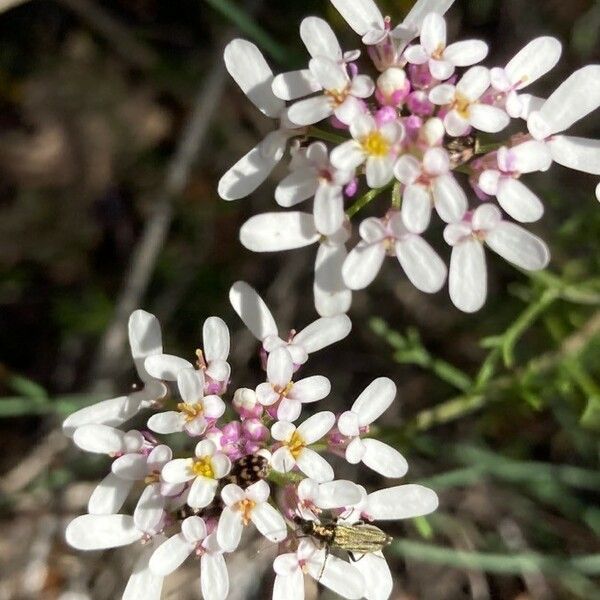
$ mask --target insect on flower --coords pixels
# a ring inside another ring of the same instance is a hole
[[[233,463],[230,473],[222,480],[227,483],[234,483],[243,489],[245,489],[254,483],[267,477],[270,471],[270,467],[268,459],[259,454],[252,454],[241,457]]]

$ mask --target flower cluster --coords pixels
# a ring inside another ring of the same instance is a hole
[[[274,75],[256,45],[237,38],[225,49],[225,63],[234,80],[260,111],[278,121],[278,127],[241,159],[220,179],[219,194],[228,201],[251,194],[290,151],[290,173],[276,186],[275,201],[288,209],[314,197],[312,212],[291,211],[267,213],[251,217],[239,232],[243,246],[257,252],[287,250],[318,243],[314,288],[316,310],[325,317],[343,313],[350,308],[352,290],[363,289],[374,280],[386,256],[396,257],[409,280],[421,291],[434,294],[444,286],[448,273],[444,262],[424,238],[434,212],[445,225],[443,238],[450,247],[449,291],[452,302],[461,310],[474,313],[484,304],[488,289],[484,245],[525,271],[543,269],[549,261],[549,252],[544,242],[521,225],[538,221],[544,212],[543,202],[521,181],[521,175],[548,170],[552,163],[600,176],[600,142],[562,134],[600,105],[600,65],[587,66],[573,73],[545,101],[525,91],[556,65],[562,52],[559,40],[542,36],[525,45],[504,67],[487,68],[478,64],[488,56],[488,44],[478,40],[448,41],[444,15],[454,0],[418,0],[403,22],[394,27],[388,17],[384,18],[372,0],[330,0],[362,41],[363,50],[343,51],[331,27],[321,18],[309,17],[302,21],[299,34],[311,58],[305,69]],[[361,240],[349,254],[345,245],[353,237],[349,218],[380,194],[388,200],[381,216],[364,219],[357,230]],[[512,122],[516,127],[502,137],[489,137],[506,130]],[[326,131],[314,125],[326,121]]]
[[[331,527],[364,528],[363,522],[410,518],[430,513],[438,506],[435,492],[419,485],[399,485],[370,493],[351,481],[337,479],[327,455],[343,457],[351,464],[361,463],[385,477],[398,478],[406,474],[409,465],[397,450],[369,436],[369,427],[393,402],[397,388],[389,378],[376,378],[341,415],[321,409],[302,419],[305,405],[320,402],[331,392],[328,378],[318,375],[303,377],[298,374],[313,353],[349,335],[351,325],[347,316],[322,317],[300,331],[281,336],[266,304],[250,286],[240,281],[231,287],[230,300],[237,313],[260,343],[260,357],[267,376],[254,388],[232,387],[233,378],[228,360],[230,343],[228,328],[219,317],[209,317],[203,325],[203,350],[197,350],[195,363],[163,352],[160,326],[154,316],[141,310],[135,311],[128,322],[132,355],[144,388],[130,394],[98,403],[75,413],[64,421],[64,430],[82,450],[111,457],[111,469],[89,498],[88,514],[76,518],[67,526],[66,539],[73,547],[84,550],[112,548],[143,542],[144,546],[124,593],[123,599],[160,598],[164,578],[193,556],[199,559],[201,590],[205,600],[225,600],[230,587],[225,555],[236,551],[245,530],[253,527],[270,542],[279,545],[280,552],[274,562],[275,580],[273,599],[304,598],[303,574],[307,573],[344,598],[384,600],[391,594],[392,576],[380,550],[391,540],[385,533],[372,552],[351,552],[354,563],[332,555],[326,539],[299,534],[313,522]],[[119,427],[136,416],[141,429],[125,430]],[[134,493],[137,499],[131,515],[123,510]]]

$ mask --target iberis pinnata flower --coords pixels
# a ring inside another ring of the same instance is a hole
[[[274,561],[275,579],[274,598],[303,597],[305,572],[342,597],[387,600],[391,591],[384,582],[371,589],[370,578],[389,571],[381,552],[392,538],[374,526],[381,539],[359,568],[347,555],[332,556],[329,542],[319,533],[339,526],[358,527],[357,521],[404,518],[428,514],[438,506],[435,492],[421,486],[397,486],[391,495],[381,496],[385,490],[370,495],[352,480],[335,478],[334,464],[343,456],[351,466],[361,463],[391,479],[405,476],[408,464],[397,450],[375,439],[368,427],[391,405],[397,389],[387,377],[374,380],[347,411],[337,417],[325,408],[332,384],[322,375],[304,376],[299,373],[314,352],[345,338],[351,327],[347,315],[319,318],[301,331],[281,339],[272,314],[255,290],[242,281],[231,287],[230,297],[233,307],[257,339],[264,377],[247,387],[232,388],[233,377],[228,362],[230,331],[217,316],[206,319],[203,330],[203,351],[197,351],[198,364],[163,352],[156,317],[138,310],[131,317],[130,337],[139,375],[162,393],[115,421],[115,413],[102,407],[79,424],[69,416],[74,443],[85,451],[105,456],[112,461],[108,474],[94,490],[88,504],[88,514],[77,517],[66,526],[67,543],[83,551],[142,545],[124,593],[125,600],[160,599],[164,579],[190,559],[199,563],[201,592],[205,600],[225,600],[229,592],[227,557],[243,543],[243,533],[259,532],[270,544],[280,544],[279,556]],[[135,417],[139,429],[115,427]],[[314,535],[305,535],[309,527]]]
[[[356,34],[358,50],[343,50],[331,26],[319,17],[305,17],[300,26],[300,37],[310,57],[305,68],[274,75],[254,45],[237,39],[226,49],[226,67],[251,100],[269,116],[284,115],[274,155],[258,147],[223,177],[220,194],[229,200],[251,193],[286,153],[288,139],[297,138],[289,145],[290,171],[276,187],[275,200],[286,212],[267,212],[251,217],[240,229],[240,242],[253,252],[278,252],[318,244],[315,266],[314,301],[318,314],[329,317],[349,311],[353,292],[369,285],[387,255],[397,256],[408,279],[422,292],[436,293],[445,285],[449,251],[439,258],[432,248],[443,247],[439,227],[464,226],[482,202],[495,202],[504,222],[534,223],[544,217],[544,199],[524,181],[529,173],[546,172],[553,163],[600,176],[600,141],[563,134],[572,125],[600,106],[600,65],[585,66],[566,79],[547,100],[534,95],[537,82],[558,64],[563,48],[559,40],[548,36],[535,37],[502,66],[481,64],[491,50],[483,40],[449,40],[445,15],[454,0],[418,0],[399,24],[381,12],[373,0],[330,0],[333,5]],[[450,298],[459,309],[471,311],[481,302],[463,302],[456,293],[456,285],[480,299],[482,295],[482,276],[452,268]],[[525,256],[529,249],[525,234],[514,239],[515,253]],[[529,259],[528,269],[543,269],[548,260]],[[358,212],[370,210],[360,227],[353,225]],[[312,199],[312,208],[298,212],[296,206]],[[276,109],[264,111],[266,98]],[[429,240],[430,231],[438,234],[438,241]]]

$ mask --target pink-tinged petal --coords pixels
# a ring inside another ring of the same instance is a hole
[[[273,568],[276,574],[284,577],[288,577],[292,575],[297,571],[300,570],[296,553],[289,553],[278,555],[273,562]],[[287,597],[282,596],[282,600],[287,600]]]
[[[223,510],[219,519],[217,530],[217,542],[222,549],[227,552],[233,552],[238,547],[241,537],[243,529],[242,516],[239,511],[234,510],[227,506]]]
[[[329,97],[324,95],[320,95],[296,102],[289,107],[288,112],[288,118],[295,124],[299,126],[307,126],[317,123],[330,116],[333,112],[334,108]]]
[[[168,434],[183,431],[186,423],[185,420],[185,416],[181,413],[174,411],[166,411],[168,412],[159,413],[152,415],[148,420],[148,428],[152,431],[161,434]]]
[[[206,360],[210,362],[216,360],[226,360],[229,354],[230,348],[230,338],[228,328],[226,324],[221,318],[213,316],[206,319],[203,326],[203,349]]]
[[[497,193],[498,202],[505,212],[517,221],[524,223],[534,222],[540,219],[543,215],[544,211],[544,207],[540,199],[519,180],[510,178],[505,178],[500,181]]]
[[[435,293],[441,289],[445,283],[447,272],[446,266],[439,256],[423,238],[417,235],[407,235],[396,242],[395,248],[397,257],[408,278],[417,289],[426,293]]]
[[[193,465],[193,459],[189,458],[185,459],[181,458],[182,459],[175,459],[167,463],[162,469],[161,476],[164,481],[168,483],[183,483],[191,480],[196,477],[191,469]]]
[[[167,354],[149,356],[145,361],[145,368],[154,378],[170,381],[176,381],[178,373],[181,369],[193,369],[193,365],[188,361],[179,357]]]
[[[547,144],[554,161],[568,168],[596,175],[600,175],[600,140],[566,136],[554,136]]]
[[[352,326],[351,320],[345,315],[336,315],[338,316],[321,318],[313,322],[298,333],[294,338],[294,343],[303,346],[308,353],[312,353],[337,342],[347,337],[351,330]]]
[[[466,239],[472,237],[472,228],[466,223],[461,222],[459,223],[453,223],[446,226],[443,233],[444,239],[450,246],[454,246],[460,243]]]
[[[338,418],[338,428],[341,434],[348,437],[355,437],[359,435],[360,431],[360,424],[358,414],[352,410],[343,412]]]
[[[408,230],[414,233],[421,233],[425,231],[430,223],[432,207],[432,200],[429,188],[420,184],[414,184],[406,187],[404,191],[401,210],[402,218],[404,224]]]
[[[361,491],[359,487],[351,481],[343,480],[335,480],[337,481],[326,482],[319,485],[318,490],[318,497],[315,504],[320,508],[326,510],[343,507],[353,506],[360,502],[361,498]]]
[[[304,575],[300,568],[296,567],[297,568],[288,575],[276,575],[273,588],[272,600],[305,600]]]
[[[390,446],[376,439],[368,438],[362,440],[365,451],[362,458],[362,462],[368,467],[385,477],[392,478],[396,478],[403,477],[408,470],[408,463],[400,453]]]
[[[466,135],[470,129],[470,123],[463,115],[456,110],[452,109],[444,116],[444,125],[449,136],[458,137]]]
[[[334,476],[334,471],[327,461],[319,454],[309,448],[304,448],[300,453],[296,459],[296,463],[299,469],[307,476],[319,482],[324,482],[333,480]]]
[[[421,43],[429,55],[432,55],[441,48],[445,48],[446,44],[446,24],[444,19],[441,15],[434,13],[430,13],[423,20],[420,39]]]
[[[534,140],[530,140],[510,148],[500,148],[498,151],[498,163],[501,168],[506,171],[516,170],[521,174],[539,171],[545,171],[552,165],[552,157],[548,148],[549,144]]]
[[[393,176],[394,158],[390,155],[385,156],[368,156],[366,164],[366,175],[367,185],[372,188],[379,188],[384,186],[391,181]]]
[[[349,563],[340,559],[332,554],[328,554],[325,561],[324,553],[320,553],[318,558],[310,559],[308,566],[310,575],[316,579],[320,577],[319,582],[337,594],[345,598],[352,600],[357,600],[363,597],[366,588],[365,581],[361,573],[357,570]]]
[[[339,169],[354,170],[364,162],[366,157],[361,145],[354,140],[350,140],[335,147],[331,153],[331,162],[333,166]]]
[[[283,100],[289,101],[304,97],[321,90],[323,88],[308,69],[301,69],[303,70],[292,71],[280,74],[273,79],[272,88],[274,95]]]
[[[271,465],[274,470],[283,473],[289,473],[293,469],[296,464],[296,461],[289,450],[287,446],[283,446],[275,451],[272,456],[271,461]]]
[[[313,58],[320,56],[328,57],[336,61],[342,60],[342,51],[336,36],[329,24],[324,20],[320,18],[311,16],[303,19],[300,25],[300,36],[309,53]]]
[[[488,46],[485,42],[478,40],[466,40],[459,42],[453,43],[446,48],[443,54],[443,58],[458,67],[465,67],[473,65],[482,61],[488,55]]]
[[[446,84],[442,84],[433,88],[429,93],[429,99],[433,104],[440,105],[444,105],[452,103],[454,101],[456,94],[456,88],[454,85]]]
[[[236,281],[230,289],[229,296],[230,302],[235,311],[242,320],[246,326],[257,339],[261,341],[271,334],[277,336],[277,327],[271,312],[263,300],[254,289],[245,282],[241,281]]]
[[[348,2],[348,0],[331,0],[332,4],[338,11],[350,26],[358,35],[363,36],[368,32],[372,30],[383,30],[385,26],[383,17],[376,4],[373,0],[361,0],[358,2]]]
[[[460,220],[468,208],[468,200],[466,194],[463,189],[451,174],[437,176],[433,182],[432,189],[433,198],[436,211],[442,220],[449,224]]]
[[[316,229],[323,235],[330,235],[336,232],[342,226],[345,217],[344,212],[344,200],[342,190],[340,186],[325,183],[318,186],[316,191],[313,209]]]
[[[298,419],[301,413],[302,409],[302,404],[297,400],[289,398],[283,398],[281,402],[277,408],[277,418],[281,421],[292,422]]]
[[[83,515],[70,522],[66,530],[66,540],[69,545],[80,550],[97,550],[128,545],[142,538],[143,532],[135,528],[133,517],[126,515]]]
[[[178,371],[177,378],[178,389],[180,393],[182,400],[187,403],[196,403],[200,401],[204,394],[204,375],[202,371],[187,367]]]
[[[319,493],[319,483],[311,479],[307,478],[301,481],[298,485],[297,490],[298,498],[301,500],[308,500],[314,502],[318,499]]]
[[[106,514],[114,514],[118,513],[125,501],[133,485],[133,481],[123,479],[111,472],[97,485],[89,499],[88,504],[88,513],[99,515]]]
[[[289,394],[290,398],[297,400],[303,403],[311,403],[325,398],[331,392],[331,385],[329,381],[326,377],[317,375],[302,379],[294,383],[294,385]]]
[[[506,66],[505,70],[512,84],[518,89],[522,89],[530,85],[551,70],[559,61],[562,51],[562,46],[559,40],[553,37],[544,36],[535,39],[528,43]]]
[[[375,278],[379,272],[386,254],[385,245],[381,243],[367,244],[361,241],[348,255],[343,265],[342,274],[345,283],[351,290],[358,290],[367,287]]]
[[[283,541],[287,536],[287,527],[284,519],[280,513],[271,505],[266,502],[255,505],[251,513],[251,520],[262,535],[272,542],[277,543]]]
[[[231,506],[236,503],[242,500],[246,497],[244,492],[238,485],[234,484],[227,484],[221,492],[221,497],[224,502],[227,506]]]
[[[274,386],[278,386],[284,388],[292,379],[294,369],[292,359],[286,347],[279,347],[272,351],[269,355],[267,363],[267,376],[270,383]]]
[[[253,43],[240,39],[235,39],[226,46],[224,53],[224,58],[226,67],[231,76],[253,104],[268,117],[277,118],[284,109],[284,102],[276,97],[271,89],[273,74],[259,49]]]
[[[192,508],[203,508],[209,505],[214,498],[218,484],[216,480],[203,477],[196,477],[193,482],[189,491],[187,502]]]
[[[411,45],[405,50],[404,55],[407,61],[412,64],[420,65],[424,64],[429,60],[429,56],[427,52],[423,46],[419,44],[420,45]]]
[[[159,483],[146,486],[139,499],[133,514],[135,526],[141,531],[149,533],[155,533],[161,528],[160,525],[164,513],[165,499],[160,492],[160,485]]]
[[[299,212],[287,212],[285,213],[266,213],[254,216],[244,223],[240,231],[240,240],[245,247],[256,252],[265,252],[287,250],[303,247],[314,243],[318,240],[320,235],[315,228],[313,215]]]
[[[420,161],[415,157],[408,154],[403,154],[397,161],[394,167],[394,175],[400,182],[406,185],[411,185],[420,177],[422,170]]]
[[[347,256],[347,252],[344,244],[321,243],[318,249],[315,264],[315,277],[313,287],[315,306],[318,314],[324,317],[330,317],[344,313],[349,310],[352,299],[352,293],[346,286],[342,277],[342,266]]]
[[[134,481],[144,479],[147,474],[148,470],[146,457],[140,454],[125,454],[115,460],[111,466],[112,472],[120,478]]]
[[[444,81],[450,78],[454,74],[455,68],[452,62],[445,60],[441,60],[429,59],[429,69],[431,74],[433,78],[440,81]]]
[[[474,230],[481,230],[486,231],[495,228],[502,220],[501,211],[493,204],[488,202],[480,205],[473,213],[471,223]]]
[[[73,439],[76,445],[83,450],[88,452],[106,454],[116,454],[123,450],[125,443],[124,439],[125,435],[123,431],[105,425],[95,424],[84,425],[76,429],[73,436]]]
[[[202,596],[205,600],[225,600],[229,594],[229,578],[225,559],[221,553],[205,553],[200,560],[201,563],[200,574]]]
[[[274,439],[280,441],[286,441],[290,439],[295,431],[296,431],[296,427],[290,422],[281,420],[274,423],[271,428],[271,434]]]
[[[220,417],[224,414],[225,410],[225,404],[219,396],[215,395],[208,395],[202,400],[202,404],[204,409],[204,413],[207,418],[215,419]]]
[[[494,197],[497,193],[501,178],[501,172],[496,169],[489,169],[482,172],[479,178],[478,183],[483,192]]]
[[[532,234],[523,228],[513,223],[503,221],[486,235],[486,243],[492,250],[508,261],[523,269],[535,271],[545,268],[550,261],[550,253],[548,247],[540,238]]]
[[[159,535],[152,538],[151,542],[146,544],[134,565],[121,600],[160,600],[162,591],[163,581],[163,577],[154,574],[149,567],[149,562],[153,553],[164,540],[164,536]]]
[[[225,360],[215,359],[210,362],[205,372],[205,374],[215,381],[226,382],[229,380],[231,372],[231,367]]]
[[[355,560],[352,564],[363,576],[368,585],[366,585],[364,597],[367,600],[387,600],[391,595],[393,588],[393,580],[391,572],[387,562],[382,552],[372,552],[374,553],[362,554],[353,553]]]
[[[131,314],[128,324],[129,342],[133,359],[140,379],[145,382],[153,379],[147,372],[144,367],[145,358],[151,355],[158,354],[162,354],[162,338],[160,326],[157,318],[153,315],[143,310],[138,309]]]
[[[396,395],[397,391],[396,386],[392,380],[386,377],[379,377],[370,383],[361,393],[352,405],[352,411],[358,415],[359,426],[365,426],[370,424],[382,415],[392,403]]]
[[[345,457],[347,461],[351,464],[358,464],[362,459],[366,451],[365,445],[364,445],[362,440],[358,437],[357,437],[351,441],[346,448]]]
[[[317,441],[326,435],[331,429],[335,423],[335,414],[329,411],[323,411],[313,415],[304,421],[297,429],[298,434],[302,437],[307,444],[311,444]]]
[[[469,123],[475,128],[481,131],[489,133],[496,133],[506,128],[510,122],[510,117],[504,110],[490,105],[482,104],[474,104],[469,107]]]
[[[461,78],[456,87],[456,92],[471,101],[477,101],[490,86],[490,73],[487,68],[480,66],[476,66],[469,69]]]
[[[156,575],[164,577],[175,571],[187,558],[192,552],[194,548],[181,532],[171,537],[158,547],[153,553],[149,563],[150,570]]]
[[[296,169],[283,179],[277,187],[275,193],[275,199],[279,205],[288,208],[293,206],[313,196],[320,185],[314,167],[309,166]]]
[[[476,239],[466,239],[453,247],[450,264],[449,285],[450,297],[456,307],[465,312],[470,313],[478,311],[485,302],[487,291],[487,273],[483,245]]]
[[[374,520],[394,520],[412,518],[429,514],[437,509],[439,502],[437,496],[433,490],[417,484],[408,484],[379,490],[368,495],[368,510]]]

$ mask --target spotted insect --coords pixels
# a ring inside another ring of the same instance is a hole
[[[221,480],[222,485],[233,483],[244,489],[257,482],[268,477],[270,471],[270,467],[268,459],[261,455],[255,454],[251,454],[242,457],[233,462],[231,469],[228,475]]]

